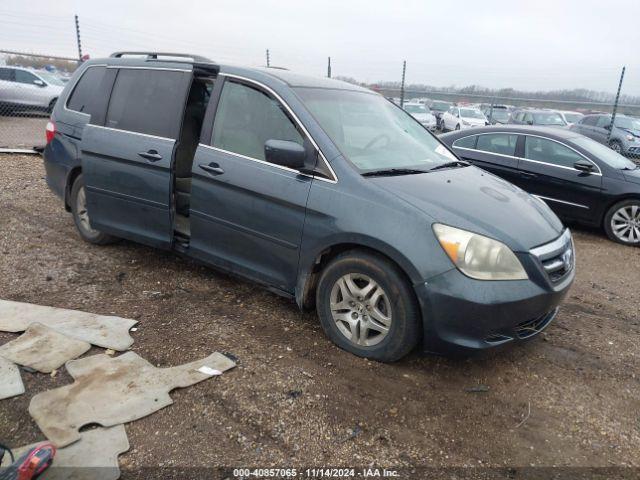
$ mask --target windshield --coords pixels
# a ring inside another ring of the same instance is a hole
[[[533,113],[534,123],[537,125],[566,125],[565,121],[562,118],[558,113]]]
[[[484,115],[479,110],[473,109],[469,109],[461,108],[460,111],[460,116],[463,118],[467,118],[484,119]]]
[[[640,130],[640,120],[630,117],[616,117],[615,122],[615,127],[631,130]]]
[[[567,122],[571,123],[575,123],[579,121],[579,120],[584,116],[578,113],[564,113],[564,116]]]
[[[571,142],[587,151],[613,168],[620,169],[635,169],[636,165],[632,161],[617,153],[607,146],[587,137],[581,136],[577,137],[571,138]]]
[[[446,102],[435,102],[431,105],[431,109],[434,110],[441,112],[447,111],[450,108],[451,104]]]
[[[427,170],[441,164],[457,160],[455,156],[432,135],[408,114],[379,95],[353,91],[341,91],[312,88],[297,88],[296,91],[323,129],[347,159],[351,161],[362,173],[385,169],[416,169]]]
[[[427,111],[424,105],[416,104],[405,104],[405,105],[404,109],[409,113],[427,113]]]
[[[505,122],[509,120],[509,114],[507,110],[503,109],[495,109],[495,107],[493,111],[492,114],[489,109],[486,114],[487,118],[488,118],[490,114],[491,114],[492,118],[496,120],[501,122]]]
[[[58,77],[50,73],[46,72],[37,72],[38,75],[49,84],[59,86],[64,86],[64,82]]]

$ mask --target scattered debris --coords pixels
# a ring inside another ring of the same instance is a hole
[[[7,360],[1,357],[0,358],[0,400],[20,395],[24,393],[25,389],[23,384],[18,366]]]
[[[526,414],[522,421],[518,423],[519,424],[515,426],[515,428],[519,428],[521,426],[527,421],[530,416],[531,412],[531,405],[529,401],[528,404],[528,409]]]
[[[85,353],[91,348],[91,344],[62,334],[53,329],[39,323],[32,323],[21,336],[5,344],[0,347],[0,356],[16,364],[27,367],[43,373],[49,373],[65,364],[69,360],[76,358]]]
[[[489,385],[480,384],[479,385],[467,388],[464,390],[468,393],[484,393],[488,392],[490,389]]]
[[[157,368],[132,351],[115,358],[101,354],[67,362],[66,369],[76,381],[72,384],[37,394],[31,400],[29,412],[47,438],[59,447],[69,445],[81,438],[78,431],[84,425],[96,423],[106,427],[126,423],[143,417],[173,403],[169,393],[173,389],[186,387],[212,377],[197,370],[204,366],[223,372],[234,367],[235,363],[220,353],[215,353],[204,359],[179,366],[167,368]]]
[[[347,437],[339,441],[339,443],[343,443],[353,439],[360,435],[363,431],[360,425],[356,425],[352,430],[351,428]]]
[[[287,397],[290,399],[295,399],[301,396],[303,392],[300,390],[291,390],[287,393]]]
[[[130,448],[124,425],[118,425],[110,428],[97,428],[80,433],[80,441],[65,448],[58,449],[51,467],[40,477],[44,480],[57,480],[68,479],[81,480],[86,479],[115,480],[121,477],[118,462],[118,456]],[[14,454],[17,458],[29,450],[33,445],[22,447],[14,450]],[[9,465],[10,460],[7,456],[1,466],[5,467]]]
[[[129,334],[129,329],[138,321],[112,316],[99,315],[75,310],[70,310],[11,301],[0,300],[0,331],[11,332],[15,333],[24,331],[33,323],[40,323],[70,337],[85,341],[97,346],[125,352],[133,343],[133,339]]]

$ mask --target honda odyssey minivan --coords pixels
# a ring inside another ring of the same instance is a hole
[[[106,59],[88,61],[77,70],[56,105],[47,128],[47,144],[44,154],[48,186],[62,198],[84,240],[98,245],[124,238],[189,256],[214,267],[252,280],[275,292],[295,300],[301,309],[316,309],[326,335],[339,346],[355,354],[382,361],[398,360],[419,344],[421,350],[440,353],[477,351],[530,339],[550,325],[575,276],[572,236],[545,203],[511,184],[462,161],[409,114],[374,92],[335,80],[302,76],[284,70],[225,66],[194,55],[121,52]]]

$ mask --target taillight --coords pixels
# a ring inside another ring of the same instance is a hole
[[[46,144],[50,143],[53,139],[56,132],[56,130],[55,123],[52,121],[48,121],[45,132],[46,138]]]

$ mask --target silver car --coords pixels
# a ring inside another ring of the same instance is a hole
[[[64,87],[64,83],[56,76],[48,72],[36,71],[24,67],[2,66],[0,70],[0,111],[14,110],[18,109],[51,111]]]

